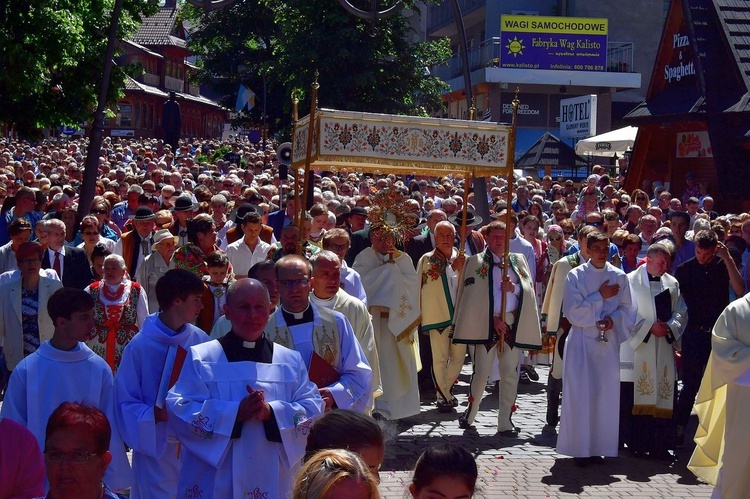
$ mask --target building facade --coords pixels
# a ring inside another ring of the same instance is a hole
[[[105,134],[112,136],[163,138],[161,119],[164,102],[168,100],[170,92],[174,92],[180,107],[182,122],[181,137],[221,137],[224,125],[229,119],[228,111],[217,103],[203,96],[199,87],[190,82],[190,75],[198,69],[186,60],[192,55],[186,48],[186,32],[178,18],[179,7],[173,2],[167,2],[155,15],[144,19],[137,33],[131,39],[121,43],[123,54],[118,63],[138,65],[142,70],[141,76],[126,79],[125,96],[117,101],[116,118],[105,120]]]
[[[485,0],[458,0],[466,33],[472,87],[478,119],[488,118],[494,121],[511,122],[513,96],[518,88],[520,102],[516,150],[519,156],[546,132],[560,136],[559,108],[561,99],[594,94],[598,100],[596,133],[602,133],[618,127],[623,116],[644,99],[668,3],[651,0],[616,1],[532,0],[489,1]],[[449,37],[455,54],[447,66],[433,68],[432,72],[450,85],[450,91],[444,95],[446,110],[444,118],[468,119],[463,67],[459,51],[459,36],[451,1],[427,7],[426,35],[428,39]],[[576,35],[573,30],[534,28],[533,20],[549,18],[560,23],[578,23],[583,29]],[[529,64],[515,64],[529,54],[546,48],[546,57],[529,60]],[[606,25],[600,34],[587,28],[601,20],[606,20]],[[514,27],[509,23],[503,24],[503,20],[514,20],[525,27]],[[580,54],[587,55],[594,63],[583,63]],[[566,143],[574,147],[576,139],[566,139]],[[570,50],[565,46],[572,42],[578,45]]]

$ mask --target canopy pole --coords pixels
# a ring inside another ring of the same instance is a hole
[[[299,229],[298,248],[298,253],[301,254],[301,247],[303,242],[301,237],[304,223],[304,216],[307,200],[311,192],[310,177],[309,173],[310,171],[312,151],[314,139],[315,122],[315,118],[317,107],[317,93],[319,86],[318,79],[319,73],[315,69],[314,76],[314,80],[311,86],[311,96],[307,143],[305,164],[302,178],[304,194],[300,200],[299,188],[295,189],[295,207],[298,214],[297,220]],[[300,185],[298,181],[297,185]]]
[[[463,204],[462,207],[462,218],[460,232],[459,255],[463,256],[465,253],[467,224],[468,204],[469,184],[471,177],[471,173],[466,171],[464,178]]]
[[[299,227],[298,211],[299,203],[299,188],[298,184],[299,170],[295,168],[293,175],[293,182],[295,197],[295,206],[293,218],[293,224]],[[298,109],[299,99],[296,88],[294,88],[292,93],[293,115],[293,123],[292,142],[296,136],[297,123],[299,119]],[[279,200],[281,205],[281,197]]]
[[[506,226],[505,230],[504,253],[502,272],[502,283],[511,283],[508,275],[509,269],[509,247],[511,236],[511,208],[514,177],[513,178],[514,164],[515,146],[517,123],[517,114],[520,101],[518,97],[519,90],[517,87],[514,100],[512,102],[513,108],[512,123],[510,133],[508,148],[508,166],[507,191],[507,203],[505,221]],[[501,291],[501,317],[503,321],[505,320],[507,304],[506,293]],[[505,337],[504,333],[501,333],[498,348],[501,353],[504,349]]]

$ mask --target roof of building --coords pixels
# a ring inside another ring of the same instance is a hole
[[[138,30],[131,39],[137,43],[148,46],[161,45],[174,46],[186,48],[185,40],[176,35],[178,27],[178,13],[179,9],[176,7],[161,7],[157,13],[150,17],[144,18]]]
[[[147,54],[153,57],[160,59],[164,59],[164,56],[158,53],[153,51],[142,45],[137,43],[130,40],[123,40],[121,43],[128,46],[133,48],[139,51]]]
[[[750,2],[743,0],[688,0],[682,4],[688,7],[684,14],[685,22],[692,27],[688,31],[700,71],[717,81],[706,82],[701,75],[695,87],[684,87],[676,86],[658,93],[636,107],[624,118],[638,121],[662,118],[672,116],[685,118],[692,114],[704,115],[707,110],[706,87],[712,84],[721,86],[721,90],[712,92],[715,98],[710,106],[726,113],[750,112]],[[652,80],[661,76],[655,71]]]
[[[584,158],[576,154],[572,147],[563,142],[557,137],[546,131],[515,163],[515,168],[535,168],[544,166],[561,167],[585,167],[588,163]]]
[[[132,78],[127,77],[125,84],[125,91],[140,92],[160,97],[166,98],[169,96],[168,92],[153,86],[138,82]],[[203,96],[180,92],[175,92],[177,98],[221,109],[225,109],[220,104]]]

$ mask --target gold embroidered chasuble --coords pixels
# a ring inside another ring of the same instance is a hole
[[[329,309],[320,308],[310,304],[313,314],[312,342],[314,351],[337,370],[341,364],[340,338],[334,315]],[[292,335],[284,319],[281,307],[279,307],[270,317],[265,330],[266,337],[272,342],[277,343],[290,349],[294,349],[294,343]]]

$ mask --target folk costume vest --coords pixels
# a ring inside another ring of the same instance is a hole
[[[103,358],[115,373],[119,365],[124,348],[128,343],[139,331],[137,323],[137,305],[141,288],[139,284],[131,281],[129,289],[122,292],[127,293],[127,297],[121,305],[106,305],[102,300],[101,281],[90,284],[90,292],[95,301],[94,313],[95,327],[95,336],[86,344],[96,353]]]
[[[488,249],[480,254],[470,257],[465,264],[458,293],[456,313],[454,319],[454,343],[485,344],[494,342],[493,314],[494,292],[493,271],[493,255]],[[535,292],[529,268],[522,254],[509,253],[509,262],[519,279],[521,286],[518,307],[512,320],[506,319],[507,323],[511,325],[512,336],[514,340],[512,346],[530,350],[541,350],[541,333],[538,309],[535,302]]]
[[[425,332],[431,330],[436,330],[442,333],[444,329],[452,324],[454,313],[454,304],[451,296],[446,268],[451,264],[439,250],[433,250],[420,259],[418,271],[421,281],[420,297],[422,317],[420,331]]]

